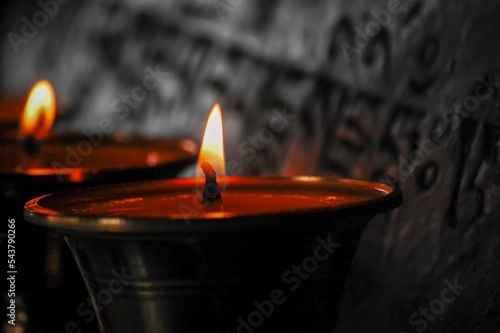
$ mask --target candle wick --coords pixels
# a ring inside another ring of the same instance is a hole
[[[202,204],[210,204],[218,202],[222,202],[222,197],[217,183],[216,176],[216,172],[210,163],[206,162],[201,162],[201,168],[205,175],[205,185],[203,191],[203,195]]]
[[[40,144],[38,140],[33,136],[31,135],[26,136],[26,137],[19,140],[19,143],[23,151],[29,154],[30,155],[35,155],[40,149]]]

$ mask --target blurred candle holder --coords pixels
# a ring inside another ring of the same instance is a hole
[[[0,160],[0,195],[6,216],[16,220],[16,269],[19,273],[16,281],[19,318],[25,318],[26,331],[60,331],[71,316],[78,318],[74,309],[87,298],[85,288],[78,288],[81,278],[68,249],[64,247],[61,236],[57,232],[23,222],[23,206],[29,199],[47,193],[92,185],[98,185],[175,177],[189,165],[195,162],[198,148],[197,144],[189,140],[149,139],[128,135],[95,135],[91,137],[75,133],[50,134],[50,127],[55,117],[55,96],[46,82],[41,91],[38,83],[28,98],[21,124],[16,131],[9,130],[7,135],[1,137]],[[34,149],[27,148],[24,139],[31,136],[29,145]],[[27,113],[32,117],[26,121],[33,126],[24,126]],[[23,320],[19,320],[17,327],[23,327]],[[43,125],[48,118],[47,126]]]

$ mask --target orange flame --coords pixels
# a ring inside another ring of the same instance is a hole
[[[43,80],[36,83],[30,93],[21,119],[20,128],[20,137],[23,138],[31,136],[38,140],[45,139],[49,136],[50,130],[55,119],[56,113],[56,109],[55,94],[51,84],[47,80]]]
[[[197,177],[205,177],[201,168],[201,163],[206,162],[210,163],[215,170],[218,176],[225,176],[225,163],[223,141],[223,132],[221,110],[219,104],[215,104],[208,118],[206,127],[197,163]]]

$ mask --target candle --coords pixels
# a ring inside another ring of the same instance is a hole
[[[223,160],[221,118],[217,106],[207,124],[198,163],[206,178],[162,180],[146,183],[124,184],[73,190],[49,195],[31,200],[25,205],[25,218],[32,223],[56,229],[65,234],[88,286],[93,286],[91,295],[97,307],[107,301],[103,291],[121,275],[121,292],[112,293],[112,300],[102,308],[100,323],[102,332],[251,332],[256,329],[260,332],[328,332],[334,328],[336,315],[350,263],[365,225],[377,213],[397,207],[401,202],[401,193],[387,185],[370,182],[312,177],[225,177]],[[212,193],[208,189],[217,181],[220,187]]]
[[[36,154],[29,154],[16,142],[4,142],[1,149],[0,166],[0,177],[5,176],[9,177],[13,174],[39,176],[38,180],[52,178],[51,182],[59,182],[63,181],[75,183],[86,182],[113,182],[112,177],[107,181],[106,176],[115,177],[123,173],[122,181],[157,177],[166,178],[174,176],[195,159],[196,144],[189,140],[178,141],[161,139],[146,139],[134,136],[121,136],[107,137],[99,146],[95,147],[87,154],[79,154],[82,141],[86,142],[84,137],[70,134],[47,140],[41,144]]]
[[[72,285],[72,281],[81,279],[68,250],[64,247],[62,237],[53,231],[25,223],[22,218],[23,205],[27,200],[45,193],[90,185],[173,177],[196,160],[197,145],[189,140],[146,139],[128,135],[107,135],[90,139],[84,135],[70,133],[54,134],[50,131],[56,115],[55,96],[49,83],[44,81],[35,85],[27,100],[18,130],[1,139],[0,156],[0,197],[5,216],[16,221],[15,262],[12,271],[18,271],[16,291],[18,318],[28,317],[27,328],[21,320],[17,325],[29,331],[59,331],[69,319],[68,315],[78,319],[74,308],[87,298],[84,285]],[[96,322],[90,322],[91,326],[82,327],[83,331],[96,329]]]
[[[68,212],[80,216],[88,215],[125,218],[130,217],[143,217],[158,218],[171,220],[193,218],[202,220],[235,216],[270,214],[284,212],[297,212],[302,210],[339,209],[343,206],[375,201],[394,194],[392,187],[382,184],[342,180],[328,181],[315,177],[301,177],[288,180],[280,178],[262,178],[224,177],[225,169],[221,109],[216,103],[208,119],[198,159],[197,179],[179,179],[161,183],[153,189],[151,184],[147,184],[144,190],[148,193],[141,196],[141,189],[135,187],[131,190],[122,186],[105,191],[92,193],[91,198],[100,198],[92,204],[87,200],[77,199]],[[207,176],[207,170],[203,168],[203,164],[207,165],[208,169],[212,174],[207,180],[212,180],[215,187],[217,187],[216,175],[224,175],[218,180],[224,185],[223,194],[223,204],[215,211],[201,199],[193,194],[193,188],[201,192],[203,171]],[[66,212],[63,206],[57,212]],[[86,190],[85,196],[89,196]]]
[[[49,215],[51,220],[46,222],[57,228],[93,231],[115,231],[117,225],[123,233],[128,230],[137,231],[150,228],[167,231],[173,226],[190,229],[186,221],[197,221],[201,227],[224,223],[225,219],[245,217],[249,218],[277,214],[307,214],[312,212],[325,211],[335,212],[359,207],[359,214],[368,212],[372,213],[391,208],[399,194],[389,186],[384,184],[350,180],[330,180],[314,177],[297,177],[293,178],[271,177],[240,177],[222,178],[229,184],[223,192],[223,208],[219,211],[206,211],[207,207],[201,205],[199,197],[194,193],[200,185],[199,179],[176,179],[128,185],[115,185],[55,194],[32,202],[26,207],[39,209],[43,208],[42,216]],[[159,220],[146,227],[140,222],[126,222],[130,218]],[[86,222],[69,224],[67,220],[68,216],[77,216]],[[93,218],[99,215],[103,220]],[[266,223],[275,224],[274,220]]]
[[[155,139],[144,139],[136,136],[116,135],[106,135],[102,133],[82,134],[68,133],[53,135],[51,129],[56,117],[56,100],[54,90],[48,81],[43,80],[35,84],[29,95],[20,121],[19,130],[15,138],[11,136],[3,139],[0,161],[0,176],[13,174],[39,176],[44,179],[50,178],[75,183],[99,179],[99,182],[107,182],[108,173],[112,172],[115,178],[121,171],[125,180],[151,178],[151,167],[162,169],[163,174],[155,177],[167,177],[175,175],[195,157],[197,146],[190,140],[179,141]],[[141,173],[147,169],[146,176]]]

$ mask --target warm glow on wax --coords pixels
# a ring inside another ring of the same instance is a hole
[[[55,119],[56,113],[55,93],[50,83],[45,80],[43,80],[36,83],[30,93],[21,119],[20,128],[20,137],[23,138],[30,136],[38,140],[45,139],[49,136],[50,130]]]
[[[197,168],[197,177],[205,177],[200,166],[202,162],[207,162],[211,164],[215,170],[218,176],[225,176],[225,163],[223,141],[223,133],[221,112],[219,104],[215,104],[208,118],[206,127],[198,159]]]

